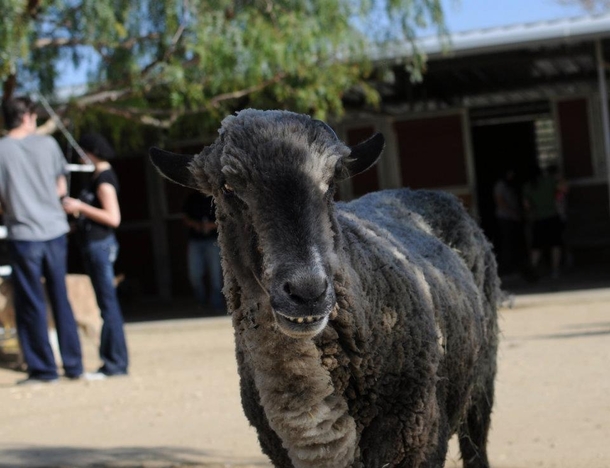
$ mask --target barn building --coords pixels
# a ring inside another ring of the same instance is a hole
[[[402,187],[442,189],[457,194],[479,221],[490,238],[494,239],[494,206],[492,190],[502,167],[509,164],[525,173],[534,165],[546,166],[557,165],[569,184],[567,239],[576,263],[610,262],[610,210],[609,199],[610,155],[610,125],[608,119],[607,71],[610,54],[610,14],[471,31],[452,35],[450,52],[444,52],[442,43],[436,38],[424,39],[420,45],[429,58],[423,83],[411,83],[404,66],[410,51],[405,46],[377,52],[373,58],[377,68],[373,84],[380,90],[382,101],[378,109],[368,109],[356,93],[346,96],[347,113],[344,119],[333,124],[339,135],[350,144],[355,144],[376,131],[383,132],[388,142],[379,165],[340,186],[340,199],[350,199],[378,189]],[[180,213],[187,190],[161,180],[144,156],[117,160],[116,169],[131,182],[123,185],[124,222],[119,233],[123,253],[118,265],[144,295],[158,295],[164,299],[189,294],[184,262],[186,236]],[[199,152],[204,142],[177,142],[166,145],[172,150]]]
[[[607,83],[610,52],[610,14],[469,31],[452,35],[448,53],[437,37],[421,40],[421,47],[428,57],[427,69],[422,83],[412,83],[404,66],[411,51],[405,44],[372,53],[376,71],[372,83],[381,93],[381,105],[377,108],[367,108],[358,92],[345,96],[347,112],[342,121],[332,123],[339,136],[353,145],[376,131],[383,132],[388,143],[379,165],[340,186],[339,197],[347,200],[377,189],[402,187],[443,189],[460,197],[491,239],[495,238],[493,186],[507,163],[525,174],[532,166],[557,166],[569,184],[566,238],[577,264],[610,263],[610,131]],[[181,219],[182,204],[188,193],[186,189],[165,181],[152,169],[144,147],[142,153],[119,158],[113,164],[122,182],[121,200],[123,222],[117,233],[122,249],[115,269],[125,275],[131,290],[140,297],[168,300],[191,295],[186,272],[186,232]],[[199,152],[206,140],[186,142],[167,142],[166,148],[179,152]],[[77,265],[73,255],[70,264]]]

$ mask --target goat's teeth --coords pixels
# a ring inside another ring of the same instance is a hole
[[[309,324],[316,323],[320,321],[325,317],[323,316],[314,316],[298,317],[294,317],[284,316],[284,318],[293,323],[298,324],[302,324],[304,323]]]

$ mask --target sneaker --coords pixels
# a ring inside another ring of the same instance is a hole
[[[84,374],[82,372],[78,374],[76,374],[64,373],[63,376],[65,379],[73,381],[77,381],[82,379]]]
[[[59,380],[58,378],[48,379],[44,379],[33,377],[28,377],[28,378],[21,380],[16,383],[16,385],[21,386],[42,385],[57,384]]]
[[[121,372],[110,372],[104,367],[106,366],[102,366],[95,372],[103,374],[107,377],[119,377],[123,376],[124,377],[128,375],[127,371]]]
[[[99,372],[88,372],[83,375],[84,380],[91,381],[96,381],[105,380],[107,377],[107,375],[103,373],[98,371]]]

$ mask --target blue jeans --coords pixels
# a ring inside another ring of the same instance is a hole
[[[128,354],[123,325],[123,318],[114,283],[114,263],[118,255],[119,246],[113,234],[103,239],[83,242],[81,248],[85,269],[91,280],[103,321],[100,342],[99,354],[103,364],[99,371],[107,375],[119,375],[127,373],[128,365]]]
[[[210,303],[213,308],[218,309],[224,308],[224,300],[222,294],[222,273],[220,259],[220,250],[216,238],[210,238],[208,239],[189,239],[187,252],[189,280],[193,289],[196,300],[202,304],[205,304],[208,297],[204,281],[204,276],[208,277],[211,290],[209,296]]]
[[[42,277],[46,279],[46,287],[56,327],[58,339],[65,375],[69,377],[77,377],[83,373],[81,347],[76,322],[68,299],[65,279],[67,271],[66,261],[67,257],[67,239],[65,235],[48,241],[21,241],[13,240],[8,243],[11,256],[12,276],[14,287],[14,300],[17,328],[21,347],[30,377],[48,380],[58,378],[57,367],[49,340],[47,312]]]

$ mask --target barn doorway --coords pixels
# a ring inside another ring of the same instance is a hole
[[[495,184],[509,168],[517,173],[517,189],[520,197],[521,186],[531,177],[533,168],[538,167],[544,168],[557,162],[556,140],[553,122],[550,112],[527,115],[487,118],[483,117],[471,119],[472,123],[471,131],[477,186],[478,211],[482,228],[494,245],[496,252],[500,252],[499,237],[495,215],[495,204],[493,193]],[[527,263],[526,232],[524,231],[522,247],[514,254],[520,256],[513,264]]]

